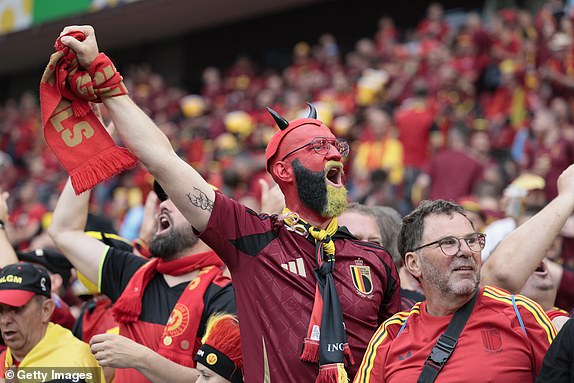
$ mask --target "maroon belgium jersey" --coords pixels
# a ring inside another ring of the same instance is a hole
[[[314,241],[290,230],[274,216],[260,215],[220,193],[216,193],[214,207],[207,226],[200,236],[222,259],[230,269],[236,296],[244,357],[245,382],[250,383],[314,382],[318,372],[318,365],[300,361],[303,340],[306,336],[314,300],[316,282],[315,278]],[[356,364],[347,368],[351,380],[356,373],[371,336],[382,322],[400,309],[399,281],[398,274],[390,256],[383,248],[374,244],[358,241],[348,231],[341,229],[333,236],[336,249],[334,278],[342,309],[349,343]]]

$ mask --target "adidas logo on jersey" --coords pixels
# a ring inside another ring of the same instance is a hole
[[[296,258],[295,261],[290,261],[287,263],[281,264],[282,268],[300,276],[304,278],[306,278],[306,273],[304,265],[303,260],[302,258]]]

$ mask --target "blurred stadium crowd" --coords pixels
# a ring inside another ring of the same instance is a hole
[[[168,86],[149,66],[141,65],[122,72],[132,98],[149,114],[169,138],[181,157],[194,166],[208,181],[228,195],[259,211],[261,188],[258,180],[266,177],[264,149],[276,126],[264,107],[270,106],[290,120],[307,113],[306,101],[315,104],[320,118],[340,137],[348,138],[352,148],[345,170],[351,200],[367,204],[392,206],[405,215],[423,198],[454,199],[479,215],[481,228],[500,217],[521,215],[527,193],[532,203],[542,205],[557,195],[556,179],[574,159],[574,33],[572,12],[559,0],[548,0],[534,12],[518,9],[502,9],[487,20],[476,13],[468,13],[464,22],[455,28],[445,21],[441,4],[433,2],[414,30],[399,30],[390,17],[380,18],[376,35],[356,41],[353,51],[343,54],[334,35],[327,33],[293,47],[292,59],[283,73],[262,67],[245,55],[225,68],[205,67],[201,92],[190,94],[180,88]],[[38,97],[32,90],[18,99],[9,99],[0,106],[0,189],[10,193],[10,240],[18,251],[51,246],[43,232],[67,175],[47,146],[42,135]],[[137,239],[146,196],[154,181],[141,165],[95,188],[91,211],[108,223],[101,231],[115,231],[128,240]],[[561,263],[574,267],[574,243],[565,229]]]

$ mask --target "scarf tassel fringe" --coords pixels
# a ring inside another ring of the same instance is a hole
[[[300,359],[305,362],[315,363],[319,363],[319,341],[313,340],[306,337],[303,344],[303,350]]]
[[[348,383],[348,377],[344,367],[343,363],[337,363],[335,364],[321,365],[318,376],[315,383]]]
[[[70,174],[72,185],[76,194],[79,194],[94,187],[99,183],[112,177],[126,169],[134,166],[138,160],[128,149],[115,146],[91,158],[79,167],[71,171]]]
[[[112,312],[114,319],[119,323],[133,323],[138,319],[139,313],[141,310],[141,299],[140,301],[134,299],[130,300],[124,301],[121,307],[113,307]]]

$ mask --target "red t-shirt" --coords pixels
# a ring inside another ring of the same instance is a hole
[[[445,149],[436,155],[431,161],[429,174],[431,178],[430,199],[437,199],[456,200],[461,197],[472,194],[473,189],[475,184],[482,179],[484,170],[482,165],[476,160],[463,152],[450,149]]]
[[[216,193],[215,203],[207,226],[200,236],[203,241],[215,250],[231,271],[236,297],[244,356],[245,382],[315,382],[319,365],[300,361],[303,340],[306,336],[314,300],[316,282],[315,278],[314,241],[288,230],[275,216],[260,215],[220,193]],[[342,310],[347,331],[348,340],[356,365],[347,368],[350,378],[354,376],[372,334],[383,321],[399,310],[400,305],[399,282],[398,274],[389,254],[379,246],[352,239],[349,233],[339,230],[333,237],[336,249],[334,279]],[[352,271],[360,271],[364,284],[358,288],[353,280]]]
[[[456,348],[438,376],[435,382],[532,382],[533,374],[537,374],[540,368],[545,354],[556,333],[551,321],[540,306],[528,298],[519,295],[515,296],[518,309],[526,329],[526,335],[521,327],[509,293],[498,288],[487,286],[481,290],[470,317],[459,338]],[[438,338],[446,329],[453,316],[431,316],[426,312],[426,301],[414,306],[411,312],[398,313],[387,321],[377,330],[370,343],[354,383],[401,382],[416,382],[422,370],[424,362],[429,355]],[[398,334],[405,321],[408,321],[402,332]]]
[[[405,167],[410,167],[421,168],[427,165],[429,154],[429,146],[431,130],[433,126],[434,114],[429,107],[414,105],[410,107],[401,108],[395,115],[395,121],[399,131],[399,138],[404,148],[403,162]]]

